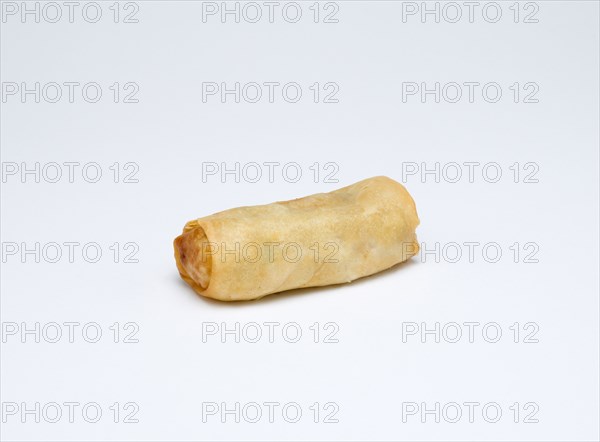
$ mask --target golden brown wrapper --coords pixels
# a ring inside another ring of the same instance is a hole
[[[176,264],[182,278],[200,295],[224,301],[252,300],[271,294],[291,289],[344,283],[382,271],[415,255],[419,250],[415,230],[419,223],[414,201],[403,185],[387,177],[381,176],[364,180],[329,193],[314,194],[303,198],[264,205],[234,208],[188,222],[174,242]]]

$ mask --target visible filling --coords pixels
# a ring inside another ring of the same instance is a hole
[[[204,290],[208,287],[211,278],[212,262],[209,242],[204,230],[198,226],[184,233],[175,239],[174,243],[180,265],[190,279]]]

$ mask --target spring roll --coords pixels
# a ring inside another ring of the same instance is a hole
[[[380,176],[367,179],[329,193],[320,193],[297,199],[264,205],[234,208],[188,222],[183,229],[183,233],[174,240],[175,261],[181,277],[200,295],[224,301],[254,300],[275,293],[292,289],[344,283],[382,271],[414,256],[419,249],[415,231],[419,221],[414,201],[406,189],[399,183],[387,177]]]

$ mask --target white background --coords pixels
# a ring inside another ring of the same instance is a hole
[[[98,423],[85,422],[78,407],[72,424],[66,415],[56,424],[21,413],[3,416],[1,438],[10,440],[598,440],[598,422],[598,3],[590,1],[537,2],[536,23],[524,23],[525,3],[515,24],[513,2],[501,2],[502,18],[492,24],[481,15],[482,1],[470,23],[466,15],[456,23],[417,14],[403,17],[403,2],[337,2],[336,23],[314,23],[311,2],[301,3],[303,17],[290,24],[279,13],[255,23],[202,16],[203,2],[138,2],[137,23],[114,23],[111,2],[101,3],[103,14],[98,23],[88,23],[77,9],[73,23],[6,15],[1,25],[1,81],[5,83],[98,82],[104,93],[99,103],[88,103],[79,95],[53,103],[18,94],[3,97],[1,109],[1,158],[4,170],[11,162],[33,168],[35,163],[96,162],[103,168],[102,180],[89,184],[78,173],[71,184],[65,175],[58,183],[3,173],[1,234],[4,247],[7,243],[98,242],[103,248],[102,260],[92,265],[77,254],[53,264],[30,255],[3,256],[1,283],[1,401],[31,408],[51,402],[99,403],[104,413]],[[454,242],[499,243],[504,254],[497,263],[486,262],[479,246],[471,263],[465,253],[457,263],[423,254],[389,271],[343,286],[287,292],[254,302],[227,304],[200,298],[180,280],[173,260],[172,241],[186,221],[236,206],[268,203],[332,190],[374,175],[386,175],[404,183],[415,199],[421,221],[417,237],[430,249]],[[290,104],[277,94],[274,103],[202,97],[202,82],[270,82],[301,84],[303,99]],[[219,414],[202,419],[202,403],[299,403],[303,413],[299,423],[287,423],[278,407],[272,424],[266,415],[257,423],[222,421]],[[402,95],[403,83],[498,82],[504,95],[497,103],[488,103],[477,88],[472,104],[464,95],[459,103]],[[280,173],[255,183],[215,175],[203,180],[201,163],[298,162],[304,175],[294,184]],[[257,343],[202,335],[203,323],[248,324],[298,322],[304,333],[297,343],[286,342],[278,328],[273,344],[265,336]],[[487,182],[479,166],[471,183],[465,173],[457,183],[430,175],[402,176],[408,162],[428,165],[471,162],[499,164],[503,174],[498,183]],[[21,333],[23,327],[67,322],[98,323],[104,333],[98,343],[87,343],[78,327],[72,344],[65,335],[56,344]],[[472,344],[465,334],[457,343],[402,333],[408,323],[443,324],[479,322]],[[479,402],[472,423],[466,414],[456,423],[430,415],[403,416],[403,402],[423,404]],[[114,103],[110,84],[136,82],[138,103]],[[338,103],[314,103],[310,84],[336,82]],[[110,244],[136,242],[138,263],[114,263]],[[138,183],[114,183],[111,164],[139,164]],[[114,343],[111,324],[136,323],[138,343]],[[311,404],[336,403],[338,423],[315,423]],[[137,403],[136,423],[114,423],[111,404]],[[314,342],[310,325],[335,322],[337,343]],[[538,103],[515,102],[511,84],[536,83]],[[337,163],[336,183],[315,182],[311,164]],[[514,182],[512,164],[536,163],[536,183]],[[515,262],[511,244],[536,243],[536,263]],[[503,413],[498,423],[488,423],[481,413],[483,404],[498,403]],[[490,321],[499,324],[503,334],[497,343],[487,342],[480,330]],[[524,403],[535,403],[537,423],[524,423]],[[524,343],[524,323],[534,323],[536,343]],[[517,344],[511,326],[517,321],[521,330]],[[517,424],[511,406],[517,401],[521,409]],[[13,322],[20,330],[9,334]]]

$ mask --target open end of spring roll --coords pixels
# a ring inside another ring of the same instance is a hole
[[[415,232],[419,220],[413,199],[402,185],[387,177],[374,177],[334,191],[266,205],[234,208],[188,222],[174,242],[176,264],[182,277],[199,295],[226,301],[258,299],[269,294],[291,289],[344,283],[382,271],[415,255],[419,249]]]
[[[209,249],[208,239],[203,229],[199,226],[190,228],[174,240],[176,262],[178,269],[182,278],[198,292],[206,290],[210,281],[212,266],[212,255],[208,253]]]

